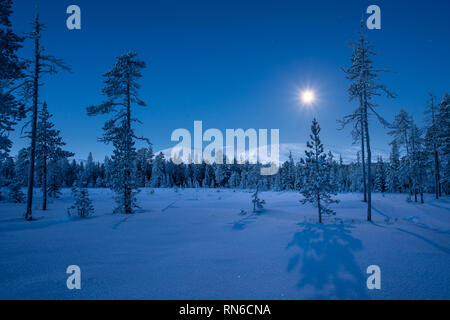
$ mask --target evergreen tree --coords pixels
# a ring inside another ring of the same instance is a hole
[[[86,218],[94,212],[94,208],[90,199],[89,196],[88,190],[77,183],[76,182],[72,188],[72,196],[74,199],[74,203],[68,210],[68,215],[71,216],[75,213],[82,218]]]
[[[437,106],[435,102],[437,98],[430,92],[430,98],[427,102],[427,108],[425,114],[429,116],[427,120],[428,124],[426,132],[426,141],[429,148],[432,154],[434,165],[434,181],[435,179],[434,187],[435,195],[436,199],[439,199],[440,173],[440,165],[438,147],[439,149],[439,144],[438,136],[440,128],[437,125],[437,117],[438,111]]]
[[[302,204],[311,203],[318,208],[319,223],[322,223],[322,214],[335,214],[335,212],[328,207],[329,204],[339,202],[336,200],[332,199],[332,195],[336,195],[337,186],[333,184],[330,178],[330,168],[329,164],[326,160],[326,155],[319,137],[320,127],[316,119],[312,122],[310,139],[307,143],[307,146],[305,164],[305,184],[303,187],[301,192],[304,197],[305,198],[301,200]]]
[[[418,128],[415,124],[412,124],[410,131],[409,140],[410,147],[411,153],[411,166],[413,191],[416,203],[417,201],[417,194],[419,193],[421,197],[421,203],[424,203],[423,195],[424,183],[424,175],[426,163],[426,157],[423,146],[422,130]]]
[[[113,172],[113,168],[111,159],[107,156],[105,156],[104,163],[104,168],[105,172],[104,177],[104,184],[105,186],[110,188]]]
[[[377,160],[376,168],[375,181],[375,190],[378,192],[384,193],[386,190],[386,168],[384,164],[383,160],[381,156],[379,156]]]
[[[361,161],[360,152],[357,152],[357,156],[356,163],[352,163],[350,166],[350,178],[349,176],[351,188],[350,186],[351,193],[352,192],[359,192],[363,191],[363,175]]]
[[[11,201],[17,203],[23,203],[25,200],[25,194],[22,192],[21,187],[22,189],[21,181],[18,179],[14,179],[8,186],[8,191],[9,189],[8,196],[10,200]]]
[[[94,187],[95,185],[96,178],[95,173],[95,161],[94,163],[92,152],[89,152],[83,174],[82,181],[84,181],[86,187]]]
[[[259,197],[258,192],[259,194],[259,188],[258,186],[252,196],[253,210],[254,213],[261,213],[264,208],[263,205],[265,204],[265,200],[261,200]]]
[[[399,149],[396,141],[394,140],[391,144],[391,148],[390,159],[387,176],[387,187],[390,192],[401,192],[401,185],[399,177],[400,177],[400,158]]]
[[[239,172],[235,171],[234,170],[231,174],[229,181],[229,187],[232,188],[238,188],[240,184],[240,176]]]
[[[54,74],[58,72],[58,70],[71,70],[63,62],[63,61],[52,56],[43,54],[44,49],[41,45],[41,39],[42,33],[45,29],[44,25],[40,23],[38,10],[36,8],[36,16],[32,26],[33,26],[32,32],[28,34],[28,37],[34,41],[34,58],[27,61],[27,65],[30,66],[26,73],[25,82],[25,96],[32,97],[32,107],[27,111],[31,112],[31,131],[27,133],[30,139],[29,160],[30,162],[29,169],[27,199],[27,209],[25,217],[28,220],[32,220],[32,209],[33,193],[35,169],[37,134],[38,111],[39,97],[39,89],[42,85],[41,80],[43,75],[48,74]]]
[[[391,126],[391,130],[389,133],[389,135],[393,136],[393,140],[390,144],[396,143],[398,147],[403,146],[404,148],[405,157],[404,158],[399,169],[399,173],[407,180],[407,184],[409,189],[410,195],[412,195],[412,187],[411,164],[411,156],[409,139],[409,135],[412,125],[412,119],[410,115],[405,111],[402,108],[399,113],[395,116],[394,121]]]
[[[145,106],[146,104],[139,98],[138,91],[140,86],[136,81],[142,77],[141,70],[145,67],[145,63],[137,58],[137,54],[132,52],[122,55],[118,57],[113,69],[104,74],[105,80],[105,86],[102,92],[108,100],[97,106],[89,106],[87,110],[88,116],[93,116],[101,114],[114,114],[113,118],[105,123],[103,130],[104,134],[101,140],[106,143],[112,143],[114,148],[112,159],[114,170],[112,174],[110,186],[117,196],[116,199],[118,206],[115,211],[128,214],[133,212],[134,208],[137,207],[135,195],[139,192],[139,188],[136,178],[136,150],[134,146],[136,139],[144,139],[136,137],[131,123],[139,121],[132,117],[131,110],[132,105]]]
[[[143,187],[147,186],[148,182],[150,181],[151,175],[153,156],[152,146],[151,145],[147,148],[143,148],[137,151],[137,162],[138,182],[141,187]]]
[[[164,154],[161,152],[155,157],[152,168],[152,173],[151,177],[150,186],[154,188],[164,187],[165,185],[164,180],[165,182],[165,171]]]
[[[12,0],[0,0],[0,92],[0,157],[4,157],[9,153],[12,143],[9,137],[9,132],[13,131],[13,127],[24,117],[24,107],[21,101],[16,98],[15,93],[24,85],[21,81],[24,76],[25,63],[18,57],[17,52],[22,46],[23,39],[13,32],[10,17],[12,13]]]
[[[15,166],[15,176],[19,178],[22,182],[22,186],[26,186],[28,183],[29,160],[29,154],[27,149],[25,148],[21,148],[23,149],[20,149],[16,157]]]
[[[63,150],[61,147],[65,146],[65,143],[60,136],[60,131],[55,129],[51,119],[52,115],[48,112],[47,103],[44,102],[42,109],[39,113],[38,117],[36,141],[36,154],[37,166],[40,170],[42,175],[42,181],[43,203],[42,210],[47,210],[47,195],[51,195],[52,197],[56,197],[60,194],[59,190],[61,186],[62,176],[62,172],[59,172],[57,163],[56,162],[61,159],[73,156],[73,153]],[[48,167],[49,161],[52,162],[51,183],[50,189],[48,183],[49,182]]]
[[[292,154],[290,151],[289,154],[286,167],[286,189],[289,190],[294,190],[295,188],[295,179],[296,175],[295,170],[295,166]]]
[[[8,156],[8,155],[4,157],[0,157],[0,201],[2,198],[2,188],[6,186],[6,187],[11,188],[15,178],[14,169],[14,162],[12,158],[12,157]]]
[[[446,194],[450,194],[450,94],[446,93],[443,98],[439,105],[439,112],[437,118],[437,125],[440,129],[437,135],[438,137],[438,150],[441,156],[439,157],[443,160],[441,161],[442,175],[441,180],[440,195],[442,190],[443,189]]]
[[[372,114],[384,125],[388,125],[387,121],[380,116],[375,109],[376,105],[373,101],[374,97],[380,95],[380,91],[384,92],[388,97],[393,98],[394,94],[387,90],[387,87],[377,82],[381,71],[374,68],[372,59],[375,55],[373,48],[367,40],[363,31],[365,27],[361,21],[361,28],[359,34],[360,37],[358,41],[352,43],[353,53],[351,61],[352,63],[351,67],[345,71],[349,80],[353,82],[349,89],[350,99],[359,99],[359,106],[354,113],[344,120],[344,122],[354,122],[356,132],[361,131],[359,135],[364,142],[361,151],[366,147],[367,153],[367,182],[365,176],[363,176],[364,183],[367,183],[367,218],[371,222],[371,190],[372,186],[371,154],[371,150],[369,130],[369,115]],[[364,164],[363,166],[363,172],[365,172]]]

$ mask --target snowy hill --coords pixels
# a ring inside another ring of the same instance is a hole
[[[285,162],[288,158],[290,151],[293,157],[296,162],[301,158],[305,157],[306,143],[283,143],[279,145],[280,159],[279,159],[281,163]],[[343,162],[347,164],[353,161],[356,161],[356,155],[360,148],[360,147],[351,145],[347,147],[339,147],[332,145],[328,145],[324,144],[325,152],[331,151],[337,161],[341,155],[342,156]],[[389,159],[389,153],[384,150],[375,149],[372,150],[372,157],[375,161],[377,156],[380,155],[385,159]],[[155,152],[155,155],[161,152],[163,153],[166,159],[170,159],[172,148],[168,148]],[[256,151],[252,149],[251,153],[255,153]]]

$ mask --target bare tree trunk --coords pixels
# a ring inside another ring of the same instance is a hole
[[[319,222],[320,223],[322,223],[322,218],[321,207],[320,200],[320,196],[321,195],[317,194],[318,206]]]
[[[35,38],[35,59],[34,64],[35,64],[33,88],[33,95],[32,118],[31,145],[29,157],[30,164],[29,169],[29,174],[27,196],[27,203],[26,220],[31,221],[32,219],[32,205],[33,197],[34,177],[35,165],[36,143],[37,119],[38,108],[39,80],[40,54],[39,35],[40,29],[38,20],[38,16],[36,13]]]
[[[364,104],[364,125],[366,142],[367,152],[367,168],[368,166],[367,175],[367,221],[371,221],[372,217],[371,212],[371,202],[372,204],[371,197],[371,153],[370,140],[368,126],[368,121],[367,106],[365,102]]]
[[[366,175],[365,156],[364,136],[364,122],[362,114],[361,116],[360,122],[361,128],[361,153],[362,163],[363,183],[363,201],[367,203],[367,184]],[[362,102],[360,99],[361,109],[361,113],[362,111]]]
[[[126,142],[126,150],[125,152],[126,158],[125,162],[127,167],[125,171],[125,179],[126,185],[124,189],[125,204],[125,213],[128,214],[132,213],[131,194],[130,186],[129,186],[131,174],[130,169],[130,150],[129,139],[128,139],[131,134],[131,106],[130,87],[130,83],[128,80],[127,89],[127,126],[126,135],[127,133]]]

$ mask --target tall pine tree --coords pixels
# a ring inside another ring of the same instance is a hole
[[[73,156],[74,154],[68,151],[63,150],[61,147],[65,146],[65,143],[60,136],[60,131],[55,129],[54,130],[54,125],[51,121],[52,115],[48,112],[47,103],[44,102],[42,109],[39,113],[37,126],[36,151],[37,167],[40,169],[42,178],[42,183],[43,203],[42,210],[47,210],[47,198],[48,194],[55,195],[58,193],[58,185],[54,179],[61,178],[60,175],[55,176],[56,174],[56,162],[61,159]],[[48,185],[49,176],[48,172],[49,162],[53,164],[51,175],[52,178],[51,191]]]
[[[439,112],[437,118],[438,126],[440,129],[438,133],[438,143],[439,147],[438,150],[441,155],[442,163],[442,174],[440,192],[441,195],[442,188],[447,195],[450,191],[450,94],[446,93],[443,98],[439,105]]]
[[[434,165],[434,186],[435,196],[437,200],[439,197],[440,175],[440,165],[438,147],[439,149],[439,139],[438,141],[439,128],[437,124],[437,118],[438,110],[436,102],[436,97],[431,93],[429,94],[430,98],[427,102],[427,107],[425,113],[428,117],[427,121],[428,123],[426,134],[426,141],[432,154]]]
[[[0,0],[0,92],[0,157],[5,157],[9,153],[12,143],[9,137],[9,133],[14,130],[14,125],[24,117],[24,110],[23,105],[14,95],[23,84],[20,80],[24,77],[24,73],[25,63],[18,57],[17,52],[22,46],[23,39],[13,32],[10,17],[12,10],[12,0]]]
[[[384,92],[390,99],[396,96],[388,90],[385,85],[379,84],[379,75],[381,71],[374,68],[372,59],[375,55],[373,48],[366,38],[364,31],[364,23],[361,21],[361,28],[359,33],[360,39],[351,43],[353,49],[353,53],[351,61],[351,67],[345,71],[347,77],[352,83],[349,89],[350,99],[359,99],[359,106],[351,115],[344,119],[344,122],[355,122],[354,128],[359,134],[361,141],[363,141],[361,151],[367,150],[367,178],[363,177],[367,190],[367,220],[371,222],[371,211],[372,171],[371,169],[372,161],[369,126],[369,115],[373,114],[383,125],[387,126],[388,122],[381,117],[375,109],[376,105],[372,98],[380,95],[380,92]],[[363,173],[366,172],[363,163]]]
[[[106,122],[103,129],[104,134],[101,140],[106,143],[112,143],[114,148],[112,159],[112,164],[114,168],[111,179],[110,187],[116,194],[116,201],[118,205],[115,211],[130,214],[137,207],[135,195],[139,192],[138,181],[136,181],[136,154],[135,143],[136,139],[144,139],[136,137],[131,123],[139,121],[132,117],[131,110],[132,105],[147,106],[139,97],[138,93],[140,86],[136,81],[142,77],[141,70],[145,67],[145,63],[137,58],[137,53],[131,52],[118,57],[113,68],[104,74],[105,79],[104,84],[103,93],[107,100],[100,105],[87,107],[87,112],[89,116],[95,116],[101,114],[113,114],[113,118]]]
[[[409,136],[412,125],[412,118],[405,110],[401,109],[397,115],[395,116],[394,121],[391,126],[391,130],[387,133],[393,137],[391,144],[395,143],[397,147],[403,147],[405,156],[400,166],[399,171],[402,177],[407,180],[408,188],[411,196],[412,194],[412,181],[411,158],[411,153],[409,140]]]
[[[37,134],[38,111],[39,99],[39,89],[42,85],[42,77],[46,74],[56,74],[60,70],[71,70],[63,62],[63,61],[52,56],[44,54],[44,49],[41,45],[41,39],[42,33],[45,29],[45,26],[40,22],[38,9],[36,7],[36,14],[35,19],[32,25],[33,29],[28,35],[28,38],[34,41],[34,57],[27,61],[28,69],[25,76],[25,96],[32,98],[32,104],[28,111],[31,112],[31,131],[27,132],[30,139],[30,153],[29,158],[30,162],[29,169],[27,200],[27,208],[25,218],[30,221],[32,218],[32,208],[34,181],[36,156]]]
[[[314,119],[311,128],[310,141],[307,142],[307,150],[305,150],[306,157],[305,162],[305,173],[304,184],[301,192],[304,197],[305,198],[301,200],[302,204],[308,203],[312,203],[318,210],[319,223],[322,223],[322,214],[335,214],[335,212],[329,208],[329,204],[339,202],[336,200],[332,199],[332,196],[337,194],[337,185],[331,180],[330,175],[331,168],[324,152],[323,144],[321,143],[319,135],[320,131],[320,127],[316,119]]]

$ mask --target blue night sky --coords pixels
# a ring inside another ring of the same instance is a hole
[[[175,128],[193,129],[193,120],[202,120],[204,129],[249,128],[280,128],[280,143],[306,142],[312,118],[316,115],[322,128],[322,139],[325,144],[343,148],[351,146],[350,130],[338,131],[336,120],[353,110],[355,104],[349,103],[346,90],[349,84],[340,70],[340,66],[348,66],[351,50],[347,45],[348,41],[356,39],[361,17],[369,5],[376,4],[381,8],[382,30],[366,31],[378,55],[375,66],[391,68],[395,73],[382,75],[383,82],[399,95],[396,100],[379,99],[379,112],[389,120],[403,107],[421,122],[423,111],[430,90],[440,98],[450,87],[450,43],[448,35],[450,28],[450,4],[449,0],[435,1],[357,1],[300,1],[153,1],[131,0],[123,1],[83,0],[16,0],[14,4],[13,26],[18,33],[29,31],[35,4],[39,6],[42,22],[48,26],[41,40],[48,53],[64,59],[75,73],[62,73],[46,80],[40,100],[47,101],[55,123],[76,159],[85,159],[91,150],[95,159],[102,160],[112,148],[97,141],[106,117],[87,117],[85,106],[102,102],[102,74],[113,66],[116,55],[135,50],[147,64],[141,83],[141,98],[149,104],[147,108],[135,108],[135,113],[144,123],[137,128],[137,133],[151,139],[155,151],[176,145],[169,138]],[[82,30],[71,31],[66,28],[66,7],[72,4],[80,5],[82,13]],[[388,152],[389,137],[380,125],[372,125],[371,132],[374,147]],[[299,90],[308,87],[314,89],[320,101],[312,108],[303,108],[298,99]],[[14,153],[29,142],[13,133]],[[32,56],[29,42],[21,52],[22,56]]]

